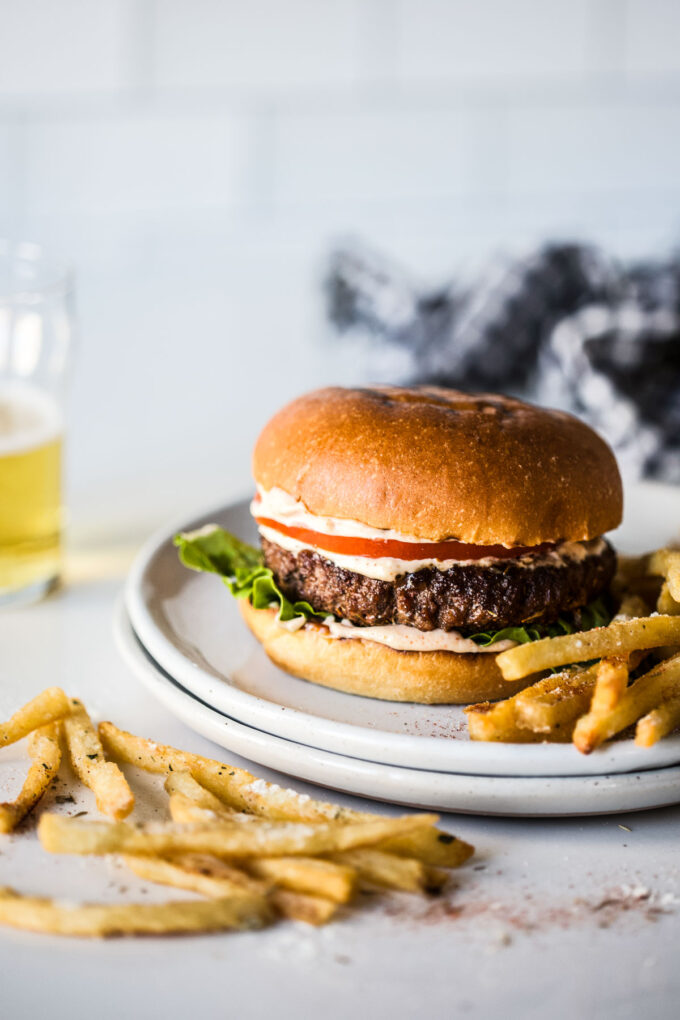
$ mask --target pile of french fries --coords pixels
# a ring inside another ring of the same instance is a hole
[[[42,848],[52,853],[101,855],[117,854],[125,865],[144,880],[189,891],[203,898],[155,904],[86,904],[71,906],[52,899],[22,895],[8,888],[0,888],[0,923],[39,932],[86,936],[181,933],[260,928],[281,917],[319,925],[327,922],[360,891],[383,889],[425,894],[442,891],[450,870],[463,864],[474,851],[470,845],[436,828],[437,815],[423,814],[390,818],[347,809],[260,780],[247,771],[130,734],[105,721],[96,729],[82,703],[70,698],[60,688],[49,688],[0,725],[0,748],[27,736],[31,765],[17,799],[0,805],[0,832],[10,833],[37,804],[58,775],[64,745],[76,776],[94,793],[98,810],[113,820],[95,821],[44,812],[37,826]],[[136,802],[119,762],[165,776],[170,821],[143,825],[125,822]]]
[[[498,655],[497,662],[505,679],[512,681],[552,671],[507,700],[469,706],[466,710],[470,735],[473,740],[512,742],[572,742],[581,753],[590,753],[601,744],[635,726],[635,744],[647,748],[680,726],[680,550],[662,549],[642,557],[619,559],[619,570],[612,589],[619,602],[618,613],[608,626],[547,639],[514,647]],[[630,683],[630,675],[651,657],[655,662]]]

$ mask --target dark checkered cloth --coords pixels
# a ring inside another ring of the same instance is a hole
[[[339,333],[361,335],[369,344],[372,377],[399,383],[430,382],[471,390],[488,389],[523,395],[544,404],[568,409],[589,421],[614,447],[624,467],[638,474],[680,483],[680,260],[621,266],[593,247],[574,245],[549,245],[522,259],[495,261],[473,284],[454,283],[435,291],[420,290],[407,275],[372,253],[357,248],[338,251],[333,255],[326,282],[329,318]]]

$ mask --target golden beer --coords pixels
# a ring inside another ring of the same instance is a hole
[[[48,395],[32,387],[14,383],[0,386],[0,599],[22,589],[48,585],[59,574],[62,517],[61,492],[62,427],[57,405]]]

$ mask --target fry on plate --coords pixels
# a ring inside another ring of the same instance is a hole
[[[67,748],[73,770],[85,785],[94,792],[98,809],[102,812],[118,820],[125,818],[134,808],[134,796],[120,768],[114,763],[106,760],[101,742],[88,714],[81,702],[73,698],[70,703],[72,713],[64,719],[63,725]]]
[[[624,691],[618,702],[611,710],[591,711],[579,719],[574,730],[573,741],[578,750],[584,753],[589,753],[602,743],[633,724],[642,716],[651,712],[664,702],[680,693],[680,653],[670,658],[662,661],[638,679]]]
[[[351,823],[325,822],[313,824],[254,819],[248,824],[220,820],[209,824],[183,825],[172,823],[156,823],[137,827],[124,822],[108,822],[86,821],[46,813],[41,817],[38,832],[43,847],[50,852],[91,854],[124,853],[158,856],[168,856],[184,853],[206,853],[229,858],[257,856],[302,855],[318,855],[377,843],[382,839],[433,824],[438,816],[422,814]]]
[[[57,687],[52,687],[46,689],[22,707],[7,721],[0,724],[0,747],[6,746],[23,738],[33,731],[63,718],[69,714],[71,708],[69,700],[63,691]]]
[[[499,654],[496,660],[505,680],[517,680],[534,673],[571,664],[612,656],[621,657],[635,650],[648,649],[668,645],[680,645],[680,618],[676,616],[658,615],[647,617],[613,621],[607,626],[519,645]]]
[[[20,895],[10,889],[0,889],[0,923],[36,932],[77,936],[100,936],[192,933],[231,929],[259,929],[271,921],[271,908],[265,897],[237,895],[219,899],[174,901],[158,904],[99,904],[65,905],[53,899]]]
[[[306,822],[337,821],[349,822],[375,820],[381,817],[345,808],[309,797],[264,781],[242,769],[150,741],[120,729],[110,722],[102,722],[99,727],[100,738],[109,756],[155,773],[188,772],[205,788],[230,807],[269,819]],[[380,848],[402,856],[415,857],[435,867],[452,868],[460,866],[472,855],[475,849],[462,840],[430,826],[385,839]]]
[[[498,702],[484,702],[467,706],[464,710],[467,717],[468,728],[471,740],[517,743],[534,743],[543,741],[545,736],[520,725],[517,717],[515,696]]]
[[[596,668],[596,679],[589,710],[596,713],[611,711],[620,700],[628,684],[629,676],[629,656],[611,656],[601,659]]]
[[[547,741],[566,741],[570,739],[573,720],[587,707],[594,678],[588,670],[568,670],[547,676],[509,698],[493,703],[487,702],[465,708],[471,739],[476,740],[521,743]]]
[[[596,666],[583,669],[571,669],[545,678],[515,695],[515,710],[518,724],[531,730],[545,739],[554,742],[562,742],[570,740],[576,720],[588,710],[596,679]]]
[[[649,615],[649,607],[643,598],[638,594],[627,593],[622,598],[616,614],[614,618],[617,621]]]
[[[635,742],[639,747],[649,747],[680,726],[680,693],[667,699],[646,715],[639,719],[636,727]]]
[[[47,790],[57,774],[61,762],[60,723],[52,723],[31,732],[28,742],[28,751],[32,762],[20,792],[14,801],[0,804],[0,833],[10,833],[35,806]]]
[[[649,556],[647,570],[650,574],[663,577],[667,583],[668,590],[671,596],[676,602],[680,602],[680,550],[665,548],[656,551]]]
[[[657,612],[669,615],[680,615],[680,602],[676,601],[671,592],[668,581],[664,581],[661,587],[659,596],[657,600]]]

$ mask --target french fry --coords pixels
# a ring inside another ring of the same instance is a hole
[[[28,751],[32,762],[19,795],[14,801],[0,804],[0,833],[10,833],[34,807],[46,791],[59,770],[61,755],[59,723],[52,723],[30,733],[28,744]]]
[[[611,711],[618,703],[628,684],[629,674],[629,665],[628,656],[619,657],[611,656],[602,659],[597,667],[595,687],[593,691],[590,712],[598,713]]]
[[[324,860],[308,857],[262,857],[242,861],[240,866],[252,875],[275,883],[280,887],[301,893],[320,894],[324,897],[340,903],[348,902],[356,888],[357,875],[354,869]],[[187,773],[172,773],[165,782],[167,792],[175,790],[170,799],[170,809],[172,820],[181,823],[208,823],[216,818],[232,819],[236,818],[249,823],[255,816],[236,814],[203,788]]]
[[[169,856],[185,853],[206,853],[229,858],[256,856],[320,855],[377,843],[382,839],[428,825],[432,825],[437,816],[423,814],[353,823],[319,823],[271,822],[265,819],[253,819],[248,825],[221,821],[210,824],[180,825],[173,823],[159,823],[136,827],[124,822],[105,823],[43,814],[37,830],[43,847],[50,852],[91,854],[124,853],[157,856]]]
[[[627,593],[623,595],[618,609],[614,619],[617,621],[646,616],[649,614],[649,607],[643,598],[638,594]]]
[[[519,645],[499,654],[496,660],[505,680],[520,679],[533,673],[574,663],[612,656],[621,657],[635,650],[680,644],[680,617],[659,615],[611,622],[608,626]]]
[[[124,854],[121,858],[124,864],[139,877],[145,880],[164,885],[187,890],[212,898],[227,898],[240,895],[251,896],[255,895],[266,896],[270,888],[267,883],[255,881],[240,871],[215,858],[188,855],[171,861],[153,857]]]
[[[178,855],[171,858],[170,862],[187,871],[194,872],[207,877],[215,877],[229,880],[234,888],[252,892],[269,893],[272,887],[271,883],[253,878],[233,862],[228,862],[211,855],[195,853]],[[143,861],[148,858],[136,857],[136,861]]]
[[[545,737],[519,724],[516,713],[516,704],[514,696],[502,701],[492,703],[484,702],[468,706],[463,710],[466,714],[470,738],[479,741],[518,743],[534,743],[543,741]]]
[[[589,753],[602,743],[634,723],[642,716],[650,712],[663,702],[680,694],[680,653],[663,661],[638,679],[627,688],[614,708],[608,711],[592,711],[579,719],[574,730],[573,742],[581,753]]]
[[[144,739],[120,729],[110,722],[99,724],[99,735],[109,756],[155,773],[188,772],[205,788],[230,807],[274,820],[285,820],[306,822],[335,821],[363,821],[382,817],[333,805],[266,782],[241,769]],[[416,857],[435,867],[459,867],[473,854],[474,848],[456,837],[432,827],[419,829],[384,841],[381,849],[403,856]]]
[[[560,711],[565,718],[573,710],[567,703],[569,698],[578,694],[579,686],[586,679],[582,672],[579,684],[572,683],[573,670],[544,677],[529,687],[507,699],[493,703],[487,702],[465,708],[471,739],[477,740],[522,743],[543,741],[553,739],[565,741],[570,739],[569,727],[563,721],[560,732],[551,733],[556,717],[556,705],[564,704]],[[578,710],[580,703],[577,699],[574,710]]]
[[[241,862],[241,866],[252,876],[272,882],[278,887],[305,894],[313,894],[338,903],[347,903],[354,894],[357,882],[357,873],[355,868],[341,861],[336,857],[331,860],[307,857],[265,857],[249,859]],[[351,853],[369,853],[366,848]]]
[[[649,574],[665,577],[670,595],[676,602],[680,602],[680,550],[668,549],[660,549],[650,555],[647,566]]]
[[[379,844],[379,849],[398,856],[415,858],[432,867],[445,868],[457,868],[464,864],[474,853],[474,847],[460,838],[433,826],[408,833],[402,836],[386,839]]]
[[[363,848],[359,850],[346,851],[333,855],[333,861],[345,864],[356,870],[362,886],[374,886],[415,893],[439,893],[448,879],[447,872],[431,867],[416,859],[401,857],[375,849]]]
[[[173,821],[182,824],[211,824],[221,820],[230,823],[242,823],[249,824],[257,820],[262,821],[261,817],[241,812],[238,812],[218,802],[215,808],[210,808],[202,806],[191,797],[183,793],[173,793],[169,799],[169,805],[170,815]],[[208,798],[214,797],[209,792],[205,791]]]
[[[545,678],[515,695],[515,709],[518,725],[524,726],[548,740],[555,742],[570,740],[576,720],[588,709],[596,678],[596,666],[585,669],[570,670]]]
[[[253,876],[274,882],[281,887],[303,893],[320,893],[325,897],[341,903],[347,902],[355,891],[357,875],[353,869],[324,860],[300,856],[288,857],[254,858],[240,863]],[[186,773],[173,773],[165,783],[167,791],[181,789],[189,793],[173,793],[170,800],[170,810],[173,821],[184,823],[196,823],[207,822],[216,817],[226,818],[235,817],[233,812],[206,791]],[[238,816],[247,820],[256,816]],[[177,782],[177,776],[183,777]]]
[[[6,722],[0,724],[0,747],[6,746],[23,738],[33,731],[63,718],[69,714],[71,710],[69,700],[61,689],[57,687],[51,687],[43,691],[21,708]]]
[[[196,780],[189,771],[173,771],[168,774],[163,787],[171,798],[176,795],[202,809],[223,817],[229,817],[237,814],[235,809],[227,805]],[[176,818],[175,820],[182,821],[187,819]],[[178,803],[182,802],[178,799]]]
[[[287,918],[317,925],[325,923],[331,919],[337,908],[337,904],[321,895],[296,894],[284,889],[275,888],[267,881],[258,881],[218,859],[204,855],[189,855],[169,861],[154,858],[123,855],[123,861],[141,878],[161,884],[192,891],[208,897],[215,898],[255,894],[267,896],[278,913]]]
[[[658,598],[656,607],[658,612],[669,615],[680,615],[680,603],[674,599],[671,593],[668,581],[664,581]]]
[[[318,895],[314,895],[299,893],[283,888],[276,888],[270,897],[272,903],[282,916],[316,926],[322,925],[330,921],[337,911],[339,906],[337,902]]]
[[[0,924],[37,932],[77,936],[99,936],[190,933],[232,929],[259,929],[271,921],[271,909],[265,897],[240,895],[222,899],[173,901],[160,904],[85,904],[78,906],[65,906],[51,899],[19,895],[11,889],[0,889]]]
[[[134,808],[134,796],[121,770],[116,764],[105,759],[103,748],[96,731],[83,705],[75,699],[71,699],[71,714],[64,720],[63,727],[70,759],[74,771],[85,785],[94,792],[98,809],[102,812],[118,820],[125,818]]]
[[[636,745],[642,747],[649,747],[680,726],[680,694],[668,699],[639,720],[636,727],[635,740]]]

